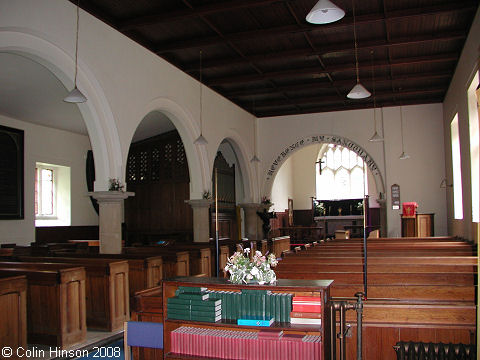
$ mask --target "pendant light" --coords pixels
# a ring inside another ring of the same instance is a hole
[[[199,72],[200,92],[200,121],[200,135],[194,142],[194,144],[199,145],[204,145],[208,144],[208,142],[202,134],[203,123],[202,122],[202,113],[203,107],[202,88],[203,87],[202,80],[202,52],[200,49],[200,61]]]
[[[354,35],[355,56],[356,70],[356,79],[357,83],[356,84],[347,95],[348,98],[353,99],[361,99],[370,97],[371,93],[361,84],[360,85],[359,76],[358,53],[357,45],[356,28],[355,5],[355,0],[352,0],[353,23]]]
[[[368,140],[371,142],[379,142],[383,141],[383,139],[377,132],[376,111],[376,90],[375,86],[374,65],[374,60],[373,62],[374,54],[372,50],[371,53],[372,73],[373,98],[373,105],[374,128],[374,132],[373,136]]]
[[[401,160],[405,160],[410,158],[410,156],[409,155],[405,153],[404,148],[403,128],[403,117],[402,112],[403,114],[402,107],[401,105],[400,107],[400,111],[401,129],[401,138],[402,152],[399,158]]]
[[[76,10],[76,33],[75,56],[75,66],[74,85],[74,89],[70,91],[68,95],[63,99],[65,102],[74,103],[83,103],[87,101],[87,99],[83,93],[77,88],[77,82],[78,60],[78,45],[79,23],[79,0],[78,0]]]
[[[256,154],[257,154],[256,144],[257,128],[257,120],[255,114],[255,102],[253,99],[253,113],[255,117],[254,120],[254,154],[250,161],[253,163],[259,163],[260,161]]]
[[[325,24],[334,22],[339,20],[345,16],[344,10],[340,8],[330,1],[328,0],[319,0],[306,16],[306,21],[310,23],[317,24]]]

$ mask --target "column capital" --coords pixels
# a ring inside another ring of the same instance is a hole
[[[211,199],[193,199],[189,200],[185,200],[185,203],[189,204],[192,208],[199,208],[206,207],[210,207],[211,203],[212,205],[214,201]]]
[[[91,196],[99,202],[110,203],[120,202],[124,200],[130,196],[135,196],[135,192],[133,192],[111,191],[99,191],[95,192],[88,192],[88,195]]]

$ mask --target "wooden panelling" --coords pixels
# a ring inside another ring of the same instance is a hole
[[[86,335],[85,271],[82,267],[67,267],[53,271],[18,269],[0,269],[0,275],[26,275],[28,284],[27,297],[27,315],[28,343],[34,343],[66,347],[85,341]]]
[[[8,347],[15,349],[21,347],[26,348],[27,342],[27,281],[25,276],[8,276],[0,278],[0,308],[2,312],[2,319],[0,322],[0,348]],[[12,359],[18,359],[15,355]]]
[[[35,240],[36,244],[59,243],[68,242],[68,240],[73,240],[77,239],[84,240],[98,240],[99,236],[99,230],[98,226],[57,226],[53,227],[35,227]]]
[[[127,186],[129,190],[135,192],[135,196],[125,200],[125,223],[129,234],[130,241],[142,241],[148,238],[139,239],[131,238],[136,233],[149,233],[148,240],[153,242],[163,240],[162,235],[167,232],[191,232],[193,228],[193,216],[191,207],[184,202],[190,198],[190,192],[188,165],[185,153],[181,139],[177,131],[172,131],[132,144],[130,148],[127,166]]]

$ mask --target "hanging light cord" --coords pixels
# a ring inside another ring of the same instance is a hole
[[[79,24],[79,3],[80,1],[78,0],[77,2],[76,17],[77,22],[76,23],[76,36],[75,55],[75,67],[74,84],[75,89],[77,86],[77,77],[78,57],[78,44]]]
[[[202,116],[203,108],[202,89],[202,50],[200,50],[200,59],[199,72],[200,90],[200,120],[201,136],[202,134],[203,127]]]
[[[355,7],[355,2],[356,1],[352,0],[352,7],[353,17],[354,37],[355,56],[356,68],[356,73],[357,85],[359,82],[359,70],[357,45],[356,26]]]
[[[371,53],[371,57],[372,75],[373,92],[374,118],[374,124],[375,128],[374,130],[376,133],[376,96],[375,85],[374,66],[374,53],[372,49]]]
[[[400,106],[400,111],[401,127],[401,132],[402,148],[402,155],[404,152],[404,147],[403,130],[403,117],[402,106]]]

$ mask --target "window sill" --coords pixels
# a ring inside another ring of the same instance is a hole
[[[49,220],[43,219],[36,219],[35,222],[35,226],[38,227],[60,226],[69,226],[71,225],[69,221],[65,221],[57,219],[47,219]]]

